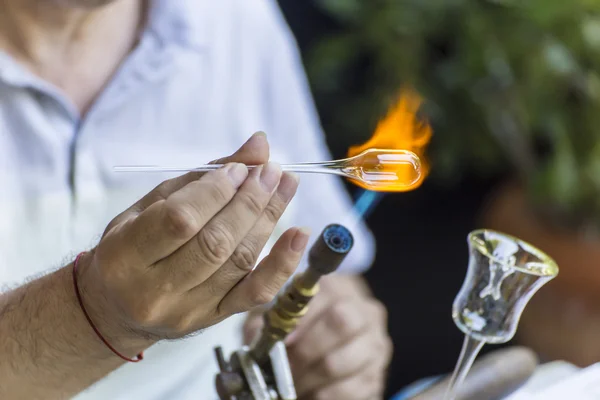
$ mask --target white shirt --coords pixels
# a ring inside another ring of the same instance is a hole
[[[153,164],[194,166],[232,153],[256,130],[266,131],[271,145],[271,159],[282,163],[330,159],[312,102],[294,41],[274,0],[154,0],[150,18],[139,45],[131,54],[84,119],[80,119],[75,107],[55,88],[30,73],[4,53],[0,52],[0,284],[21,284],[26,278],[67,264],[77,252],[94,247],[110,220],[172,174],[115,173],[112,166],[127,164]],[[222,344],[228,354],[239,345],[241,316],[236,316],[189,339],[158,344],[147,351],[143,362],[125,365],[78,397],[83,399],[216,399],[213,383],[217,369],[212,348]],[[375,243],[367,229],[353,214],[351,201],[338,178],[319,175],[304,175],[296,196],[274,234],[274,239],[291,225],[312,226],[314,238],[328,223],[350,224],[356,239],[355,246],[342,268],[360,272],[371,264]]]

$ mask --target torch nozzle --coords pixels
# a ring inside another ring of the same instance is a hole
[[[291,283],[277,298],[275,302],[264,315],[265,325],[260,335],[251,346],[250,353],[260,366],[269,360],[269,352],[278,341],[284,340],[286,336],[294,330],[299,320],[308,311],[308,304],[318,291],[318,282],[322,276],[332,273],[339,267],[352,248],[354,243],[353,237],[349,230],[341,225],[333,224],[326,227],[310,250],[308,258],[308,267],[305,272],[296,276]]]

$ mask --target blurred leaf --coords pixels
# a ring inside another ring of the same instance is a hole
[[[529,186],[533,201],[576,218],[600,220],[600,0],[530,0],[525,2],[513,0],[314,0],[341,23],[338,31],[311,49],[308,65],[309,76],[329,134],[350,146],[367,138],[402,85],[410,84],[428,100],[423,110],[434,126],[434,136],[430,151],[433,179],[442,178],[449,182],[457,182],[466,170],[484,175],[505,172],[521,177]]]
[[[360,18],[361,12],[363,8],[361,0],[316,0],[316,4],[329,13],[344,22],[357,22]]]

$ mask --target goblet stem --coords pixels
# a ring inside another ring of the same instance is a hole
[[[458,389],[465,379],[475,359],[483,346],[484,342],[473,338],[469,335],[465,335],[460,355],[443,400],[454,400],[456,397]]]

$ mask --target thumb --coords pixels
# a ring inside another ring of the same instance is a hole
[[[234,162],[250,165],[259,165],[266,164],[269,160],[269,144],[265,132],[255,132],[233,155],[212,161],[210,164],[224,164]]]

